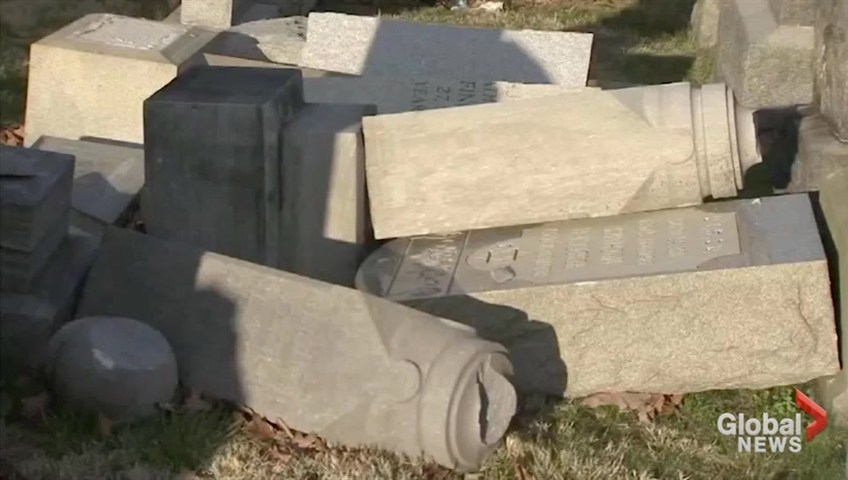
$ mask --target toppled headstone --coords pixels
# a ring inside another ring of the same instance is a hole
[[[834,135],[843,142],[848,142],[848,2],[837,0],[822,0],[817,3],[817,14],[815,26],[815,84],[817,101],[822,113],[832,125]]]
[[[356,282],[359,289],[474,327],[482,337],[505,344],[514,363],[516,388],[531,391],[578,396],[607,391],[682,393],[713,389],[754,388],[799,383],[838,371],[839,365],[828,269],[810,202],[806,194],[706,204],[700,207],[395,240],[384,245],[363,264]]]
[[[124,230],[110,228],[85,287],[77,316],[106,315],[134,318],[160,330],[175,350],[182,384],[213,398],[244,404],[266,418],[279,419],[293,429],[315,433],[331,441],[352,445],[370,444],[414,455],[426,453],[445,466],[464,469],[477,467],[502,438],[516,407],[515,391],[507,380],[512,370],[502,346],[479,339],[471,329],[353,290]]]
[[[753,109],[811,103],[813,96],[813,60],[814,32],[812,26],[792,24],[782,24],[772,5],[772,0],[725,0],[720,16],[716,67],[719,78],[731,88],[742,105]]]
[[[184,242],[224,254],[271,266],[279,266],[282,198],[282,167],[283,129],[303,104],[301,75],[296,69],[281,69],[201,66],[182,74],[144,102],[145,143],[145,188],[142,199],[142,208],[148,234]]]
[[[241,24],[222,32],[206,46],[204,52],[213,54],[292,65],[296,65],[300,62],[302,49],[306,41],[306,17],[288,17],[276,19],[252,22]]]
[[[363,120],[367,156],[366,171],[372,221],[377,239],[644,211],[699,204],[707,197],[722,198],[736,196],[746,169],[759,162],[751,112],[735,104],[731,93],[721,83],[692,89],[687,83],[614,90],[578,89],[557,96],[500,103],[368,117]]]
[[[49,342],[45,368],[50,378],[53,389],[60,398],[69,404],[93,413],[99,413],[114,421],[126,421],[154,414],[158,403],[171,402],[178,386],[178,369],[175,356],[168,342],[160,332],[143,323],[127,318],[102,316],[83,318],[73,321],[60,328]]]
[[[136,199],[144,183],[144,148],[110,143],[71,140],[53,137],[42,137],[32,147],[36,149],[73,155],[76,159],[72,197],[72,211],[71,224],[91,234],[100,234],[105,225],[122,224],[130,206]]]
[[[136,143],[143,142],[142,106],[143,100],[166,84],[193,61],[198,50],[213,37],[214,33],[177,25],[106,14],[94,14],[83,17],[32,45],[30,50],[25,137],[25,145],[30,146],[43,135],[72,139],[91,137]]]
[[[361,123],[362,117],[373,113],[373,107],[358,105],[329,105],[315,104],[304,106],[284,132],[283,159],[283,196],[281,254],[281,268],[294,273],[336,284],[352,286],[357,268],[367,253],[366,249],[372,241],[365,186],[365,157]]]
[[[74,156],[0,145],[0,226],[0,247],[22,251],[33,251],[55,224],[65,216],[70,205],[74,166]]]
[[[842,426],[848,424],[848,369],[844,369],[845,361],[848,356],[848,288],[848,208],[848,163],[839,171],[834,172],[822,182],[819,200],[833,250],[830,257],[833,261],[832,276],[834,282],[839,288],[835,295],[839,311],[838,317],[841,323],[840,353],[843,360],[843,369],[832,377],[820,379],[817,386],[820,393],[819,399],[822,401],[822,405],[834,421]]]
[[[51,336],[59,327],[71,318],[84,279],[97,252],[98,242],[95,238],[73,228],[44,269],[30,292],[22,293],[0,292],[0,353],[4,360],[24,367],[33,368],[39,366],[43,360],[44,351]]]
[[[586,86],[592,39],[592,34],[565,32],[549,32],[526,30],[514,31],[427,24],[379,18],[327,13],[311,13],[308,18],[308,33],[306,45],[302,51],[301,66],[366,76],[395,76],[452,78],[481,81],[504,81],[522,83],[556,84],[571,86]]]
[[[354,77],[326,76],[325,77],[304,78],[304,97],[307,102],[316,103],[361,104],[375,105],[379,114],[388,114],[489,103],[521,99],[553,96],[582,87],[565,87],[557,85],[531,84],[522,84],[505,82],[438,79],[429,77],[418,78],[400,77]]]

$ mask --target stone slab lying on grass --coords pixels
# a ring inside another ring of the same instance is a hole
[[[66,236],[69,226],[69,210],[65,209],[61,217],[54,222],[51,228],[41,239],[32,251],[24,251],[0,247],[0,290],[17,293],[26,293],[32,290],[35,281]]]
[[[298,113],[284,132],[283,159],[283,196],[281,254],[281,269],[328,282],[352,287],[357,268],[367,253],[366,249],[373,241],[370,225],[365,186],[365,156],[361,123],[363,116],[373,114],[373,106],[312,104],[306,106]]]
[[[811,103],[813,97],[813,63],[814,31],[811,26],[782,25],[769,4],[770,0],[725,0],[720,17],[716,64],[719,79],[728,84],[734,92],[738,101],[745,106],[754,109]]]
[[[716,389],[757,388],[799,383],[838,371],[839,365],[828,269],[809,199],[805,194],[715,203],[692,208],[394,240],[376,252],[362,265],[356,284],[361,290],[475,327],[482,337],[505,344],[515,365],[515,386],[526,391],[579,396],[608,391],[679,393]]]
[[[375,105],[379,114],[398,113],[514,100],[552,96],[584,87],[565,87],[557,85],[528,84],[440,79],[429,77],[414,78],[406,77],[352,77],[326,76],[304,79],[304,98],[309,103],[368,104]]]
[[[42,136],[53,136],[76,140],[84,136],[135,143],[143,143],[142,105],[144,100],[192,64],[196,52],[214,36],[213,32],[171,24],[105,14],[93,14],[84,17],[33,44],[30,51],[26,112],[25,145],[30,146]]]
[[[145,142],[145,187],[142,200],[142,208],[147,230],[152,235],[183,242],[265,265],[279,266],[282,198],[282,149],[285,142],[281,132],[303,105],[301,73],[293,69],[201,66],[181,75],[146,100],[144,106]]]
[[[70,206],[75,158],[70,155],[45,152],[23,148],[0,145],[0,226],[0,246],[21,251],[33,251],[48,232],[66,215]]]
[[[313,432],[331,441],[354,445],[370,444],[414,455],[424,452],[446,466],[463,469],[478,467],[501,439],[515,410],[515,391],[507,380],[512,369],[502,346],[481,340],[468,328],[356,291],[125,230],[110,229],[84,289],[78,316],[109,315],[138,319],[162,332],[176,352],[182,384],[212,397],[246,405],[260,414],[303,432]]]
[[[238,25],[220,33],[205,47],[204,52],[241,58],[292,65],[297,65],[300,61],[302,49],[306,41],[306,17],[288,17],[271,20],[256,21]]]
[[[126,217],[129,208],[136,199],[144,183],[144,151],[142,147],[100,142],[71,140],[53,137],[42,137],[32,147],[37,149],[73,155],[76,159],[72,197],[72,224],[85,231],[94,234],[100,234],[104,225],[122,224]]]
[[[128,421],[157,413],[157,404],[172,402],[178,385],[178,368],[173,350],[163,335],[149,325],[127,318],[102,316],[82,318],[71,322],[59,329],[49,342],[45,362],[45,368],[50,378],[53,390],[62,400],[75,407],[94,413],[99,413],[114,421]]]
[[[685,83],[614,90],[576,89],[556,96],[499,103],[367,117],[363,121],[367,157],[366,174],[374,234],[378,239],[636,212],[698,204],[706,197],[723,198],[735,196],[742,183],[744,170],[759,162],[751,112],[735,104],[731,93],[721,83],[694,88]]]
[[[815,45],[816,99],[823,114],[831,124],[835,134],[842,142],[848,142],[848,3],[843,0],[822,0],[817,3],[815,30]]]
[[[452,78],[471,80],[585,86],[593,37],[589,34],[569,32],[549,32],[526,30],[514,31],[427,24],[396,20],[331,13],[311,13],[308,18],[308,33],[306,45],[302,53],[301,66],[366,76],[396,76]]]
[[[85,276],[97,253],[98,240],[73,228],[71,233],[65,240],[42,273],[32,291],[26,294],[0,292],[0,354],[4,359],[22,367],[38,367],[43,360],[44,351],[51,336],[59,327],[71,318]]]

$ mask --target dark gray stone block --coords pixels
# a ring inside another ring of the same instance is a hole
[[[60,220],[54,223],[51,229],[45,234],[32,251],[23,251],[0,247],[0,291],[20,293],[25,293],[31,290],[36,279],[67,235],[69,213],[66,211]]]
[[[90,233],[100,234],[104,225],[121,224],[125,218],[129,207],[136,199],[144,183],[144,151],[142,146],[101,141],[70,140],[56,137],[42,137],[32,147],[36,149],[73,155],[76,159],[72,196],[72,211],[71,221],[73,225]]]
[[[22,367],[38,367],[42,361],[49,339],[58,328],[72,317],[78,295],[84,279],[97,253],[99,242],[96,238],[74,229],[47,265],[30,293],[25,294],[0,292],[0,354],[3,360]]]
[[[0,227],[0,246],[23,251],[33,251],[41,240],[67,212],[70,207],[74,162],[73,156],[10,146],[0,146]]]
[[[144,107],[145,139],[145,191],[142,195],[142,208],[148,231],[152,235],[183,242],[216,252],[262,264],[277,266],[279,262],[280,211],[282,206],[282,161],[283,129],[303,103],[302,77],[299,71],[290,69],[203,66],[195,68],[177,78],[146,100]]]

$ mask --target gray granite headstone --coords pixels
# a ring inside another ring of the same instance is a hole
[[[357,277],[357,288],[474,327],[485,338],[507,345],[516,369],[515,382],[521,390],[578,396],[605,391],[677,393],[723,388],[756,388],[801,382],[834,373],[839,367],[828,267],[808,196],[787,196],[706,204],[700,207],[400,239],[389,242],[364,262]]]
[[[175,79],[144,102],[145,143],[145,189],[142,195],[142,209],[148,233],[164,238],[180,241],[220,253],[275,267],[279,262],[280,213],[282,205],[282,161],[283,129],[302,105],[302,76],[296,69],[278,69],[204,66],[195,68]]]
[[[0,226],[0,247],[26,251],[34,250],[43,237],[67,214],[70,204],[74,165],[74,156],[16,147],[0,146]]]
[[[389,19],[328,13],[313,13],[308,16],[306,45],[302,51],[301,66],[366,76],[394,76],[455,78],[470,80],[586,86],[593,35],[584,33],[519,30],[499,30],[419,23]]]
[[[26,293],[31,290],[36,279],[67,235],[69,223],[69,211],[67,210],[53,225],[49,231],[44,235],[32,251],[24,251],[0,247],[0,290],[9,292]]]
[[[822,0],[818,2],[816,12],[814,61],[816,100],[823,114],[831,125],[836,136],[841,142],[848,142],[848,3],[844,0]]]

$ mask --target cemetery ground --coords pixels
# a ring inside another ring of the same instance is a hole
[[[246,479],[251,478],[411,478],[446,479],[464,477],[423,461],[365,449],[334,448],[313,437],[273,426],[246,413],[207,403],[192,395],[180,405],[164,408],[158,416],[131,426],[104,427],[97,419],[48,404],[36,379],[23,379],[3,385],[0,409],[0,478],[46,479],[169,478],[180,472],[184,478]],[[636,402],[641,412],[619,410],[614,406],[588,407],[579,400],[526,399],[505,442],[479,472],[465,478],[568,479],[836,479],[844,476],[847,430],[830,426],[798,453],[768,454],[736,453],[736,438],[724,437],[716,430],[716,417],[725,411],[750,416],[792,417],[796,412],[793,385],[758,391],[719,391],[685,395],[681,400],[655,396],[656,403]],[[690,0],[562,0],[556,4],[511,6],[499,14],[449,12],[445,7],[382,8],[382,13],[418,21],[546,30],[578,30],[596,33],[590,79],[600,84],[648,84],[687,80],[698,84],[708,80],[712,59],[711,51],[696,52],[688,32]],[[3,0],[0,4],[0,114],[5,124],[21,122],[24,103],[27,45],[84,14],[98,11],[160,19],[168,13],[167,2],[148,0]]]

